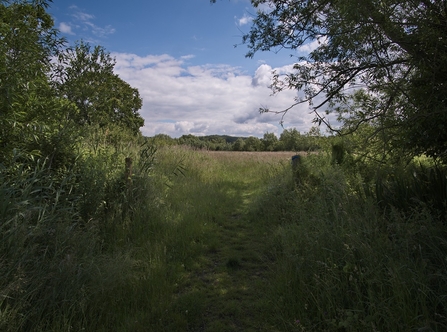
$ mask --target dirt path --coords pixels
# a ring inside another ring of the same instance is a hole
[[[190,308],[183,311],[188,321],[188,331],[220,332],[225,331],[276,331],[272,326],[266,326],[265,317],[272,313],[271,308],[272,304],[267,297],[266,291],[268,284],[267,276],[273,263],[268,258],[267,239],[269,235],[265,228],[258,224],[248,212],[253,193],[248,186],[235,182],[225,189],[229,192],[237,192],[239,204],[229,207],[225,216],[213,216],[216,226],[215,233],[205,253],[199,257],[191,271],[184,275],[177,289],[177,302],[183,308]]]

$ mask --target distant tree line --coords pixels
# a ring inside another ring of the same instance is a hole
[[[195,136],[191,134],[181,136],[180,138],[172,138],[168,135],[164,134],[159,134],[152,137],[148,138],[153,144],[158,146],[173,145],[184,145],[196,149],[202,149],[214,151],[315,151],[321,149],[321,141],[323,138],[320,133],[318,128],[312,128],[308,133],[302,134],[294,128],[292,129],[284,129],[279,138],[273,133],[266,132],[261,139],[253,136],[247,137],[238,137],[223,135]]]

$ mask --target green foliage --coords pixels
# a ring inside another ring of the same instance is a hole
[[[52,67],[50,61],[51,57],[56,56],[63,41],[58,37],[50,15],[45,12],[47,2],[43,1],[39,2],[17,1],[10,3],[2,1],[0,5],[1,30],[0,55],[0,152],[0,162],[9,162],[13,156],[13,149],[25,150],[36,156],[51,157],[53,166],[58,166],[70,158],[70,146],[57,145],[58,141],[68,143],[75,135],[70,138],[74,128],[66,119],[67,115],[76,110],[68,101],[57,98],[50,84],[49,77]]]
[[[420,2],[397,0],[390,0],[379,2],[369,0],[360,2],[344,0],[335,2],[324,0],[299,2],[292,0],[252,0],[251,2],[258,10],[251,29],[243,38],[249,49],[247,56],[252,57],[256,52],[281,49],[299,50],[302,46],[313,42],[317,47],[308,54],[298,58],[294,65],[294,72],[284,75],[274,75],[273,89],[274,93],[287,89],[301,90],[305,96],[297,99],[295,104],[285,110],[275,111],[284,114],[298,104],[309,103],[315,114],[314,122],[326,124],[331,130],[346,134],[354,132],[364,123],[368,123],[374,128],[372,136],[378,136],[384,144],[414,155],[424,154],[446,161],[446,115],[447,45],[445,34],[447,19],[444,1],[428,1]],[[341,131],[331,124],[323,112],[336,113],[344,125]]]
[[[332,161],[331,159],[332,164],[341,164],[343,163],[346,152],[346,150],[343,144],[341,143],[334,143],[332,146]]]
[[[143,126],[144,121],[137,111],[142,107],[142,100],[137,89],[133,88],[113,72],[115,62],[103,47],[96,46],[92,49],[90,45],[80,41],[73,49],[69,49],[59,56],[58,79],[54,82],[61,96],[76,104],[79,112],[70,117],[78,124],[98,125],[103,128],[112,125],[118,125],[129,130],[135,134],[139,132],[139,128]]]
[[[139,154],[139,168],[140,176],[144,175],[148,176],[152,170],[154,165],[156,156],[157,148],[156,146],[149,143],[149,141],[144,141],[141,146]]]
[[[301,330],[339,331],[380,330],[399,331],[417,329],[443,331],[447,325],[445,312],[446,304],[443,290],[446,284],[445,271],[447,267],[444,259],[447,248],[445,228],[440,213],[433,213],[429,204],[425,205],[398,194],[388,206],[388,213],[384,214],[373,197],[366,197],[361,191],[365,180],[351,168],[340,165],[331,166],[330,157],[311,155],[303,160],[308,170],[308,176],[294,190],[290,183],[290,176],[277,174],[280,178],[258,203],[257,217],[271,225],[273,235],[270,244],[270,256],[277,261],[276,268],[273,272],[269,291],[278,329],[286,331]],[[411,182],[412,173],[401,173],[401,178]],[[397,201],[409,203],[404,206],[397,206]],[[445,195],[443,187],[439,199]],[[426,190],[419,188],[423,196]],[[421,184],[429,178],[425,177]]]
[[[197,149],[203,149],[215,151],[224,151],[232,149],[228,140],[234,139],[229,136],[214,135],[206,136],[200,136],[198,137],[191,134],[183,135],[177,140],[170,139],[171,144],[175,144],[186,145],[192,148]]]
[[[246,138],[244,142],[244,150],[247,151],[261,151],[261,143],[260,139],[256,137],[251,136],[247,138]]]
[[[281,141],[283,149],[289,151],[300,151],[301,146],[300,146],[301,134],[294,128],[289,130],[285,128],[283,132],[282,132],[279,140]]]
[[[233,146],[233,150],[236,151],[243,151],[245,148],[245,141],[241,138],[239,138],[234,142]]]
[[[109,95],[99,88],[92,106],[114,112],[105,129],[104,122],[81,126],[80,116],[84,110],[61,89],[63,79],[75,76],[68,66],[54,67],[54,59],[68,59],[61,49],[64,43],[53,27],[53,22],[46,10],[50,1],[0,1],[0,258],[0,331],[95,330],[108,319],[108,314],[94,304],[94,300],[107,301],[118,285],[132,289],[134,264],[128,253],[119,253],[117,247],[128,241],[137,241],[142,233],[128,226],[136,215],[144,219],[149,216],[154,189],[149,184],[153,168],[155,150],[150,147],[141,147],[137,133],[142,122],[137,112],[142,103],[137,92],[109,71],[101,77],[108,80]],[[86,67],[102,70],[104,65],[110,70],[111,59],[102,48],[96,48],[92,57],[83,53]],[[128,154],[135,158],[132,184],[126,177],[124,161]],[[71,88],[80,95],[91,93],[90,85],[79,79]],[[98,77],[86,75],[93,85]],[[80,48],[88,53],[89,48],[82,43]],[[124,109],[132,115],[118,112]],[[144,206],[144,214],[139,210],[139,206]]]
[[[191,134],[187,134],[189,135],[182,135],[179,139],[178,141],[180,145],[187,145],[193,147],[197,149],[202,149],[206,148],[207,144],[202,140],[198,137],[195,136]]]
[[[362,174],[375,174],[375,164],[352,165],[345,162],[332,166],[330,154],[310,154],[301,158],[299,184],[294,183],[289,152],[282,162],[278,152],[254,154],[200,151],[174,146],[155,149],[148,140],[120,147],[106,141],[93,150],[84,145],[72,169],[54,171],[44,160],[18,153],[9,167],[2,166],[0,174],[1,268],[0,291],[7,296],[0,299],[1,314],[0,325],[4,331],[29,330],[150,330],[154,331],[211,329],[234,325],[233,330],[260,329],[282,331],[307,330],[407,330],[424,328],[441,331],[446,328],[444,290],[447,285],[445,256],[447,249],[441,215],[432,213],[429,204],[397,205],[397,198],[383,209],[377,204],[374,190],[374,180],[366,180]],[[440,181],[445,175],[424,169],[417,176],[424,181]],[[392,172],[383,170],[389,177],[383,182],[395,196],[399,189],[393,183]],[[133,161],[131,181],[126,177],[125,157],[131,157]],[[411,171],[395,173],[407,177],[404,186],[410,185]]]
[[[10,3],[2,2],[1,7],[2,30],[0,72],[1,87],[0,144],[0,162],[9,163],[15,148],[44,158],[48,157],[51,167],[58,168],[73,164],[79,139],[89,131],[79,125],[87,123],[96,127],[107,127],[104,134],[110,140],[115,140],[115,145],[129,133],[137,134],[143,123],[141,116],[137,113],[142,104],[138,92],[113,73],[114,62],[106,51],[99,46],[91,50],[90,46],[81,42],[74,50],[60,51],[65,41],[58,37],[50,15],[46,13],[47,1],[14,1]],[[59,64],[54,64],[54,58],[59,59]]]
[[[267,133],[269,132],[265,133],[261,141],[262,143],[262,150],[265,151],[274,151],[277,145],[278,141],[278,140],[277,136],[273,133]]]
[[[71,306],[76,307],[82,303],[82,273],[76,278],[76,267],[66,259],[87,249],[85,245],[89,246],[90,235],[86,233],[83,239],[76,225],[79,218],[76,209],[77,196],[71,194],[76,182],[76,176],[70,171],[54,173],[48,166],[47,160],[35,159],[31,156],[17,154],[11,166],[2,168],[0,175],[2,184],[0,190],[1,201],[5,203],[0,213],[1,237],[2,275],[0,288],[3,294],[0,304],[4,311],[0,324],[5,331],[20,330],[31,330],[47,319],[50,313],[59,309],[68,314]],[[79,290],[65,286],[70,283]],[[47,292],[50,288],[54,292]]]
[[[2,311],[0,322],[1,329],[6,331],[23,330],[47,330],[72,328],[80,329],[85,328],[96,330],[96,324],[104,324],[110,314],[101,310],[102,306],[95,307],[95,300],[107,301],[115,292],[116,287],[135,287],[132,276],[135,272],[134,261],[128,254],[116,252],[120,246],[130,242],[147,241],[148,230],[155,226],[148,225],[147,218],[152,219],[152,211],[156,209],[155,184],[152,180],[155,149],[147,145],[136,148],[132,179],[130,183],[125,177],[124,159],[113,146],[106,146],[96,154],[85,151],[76,157],[76,163],[69,168],[54,170],[48,158],[37,159],[32,155],[17,152],[9,166],[1,165],[0,172],[0,228],[0,255],[2,259],[0,290],[3,296],[0,300]]]
[[[154,145],[162,147],[165,146],[175,145],[176,143],[175,139],[171,138],[169,135],[165,134],[158,134],[153,137],[149,138]]]
[[[279,154],[214,153],[178,147],[160,148],[136,134],[141,123],[136,111],[140,100],[135,90],[113,75],[113,61],[103,48],[93,48],[82,43],[61,57],[62,67],[51,68],[50,59],[59,54],[60,40],[46,11],[47,1],[1,1],[0,97],[0,329],[6,331],[107,331],[112,330],[145,331],[217,329],[255,330],[427,330],[442,331],[447,328],[445,291],[447,283],[445,216],[446,186],[445,170],[440,167],[405,166],[406,154],[390,155],[398,140],[378,139],[372,142],[374,148],[362,154],[360,141],[354,136],[343,142],[345,148],[358,147],[332,165],[329,153],[310,154],[302,159],[299,169],[299,181],[293,182],[289,153],[283,162],[262,159],[270,155],[279,159]],[[311,142],[329,146],[338,143],[335,138],[319,139],[316,131],[301,136],[296,130],[287,130],[278,143]],[[227,140],[220,137],[201,139],[188,135],[178,140],[188,143],[227,148]],[[355,103],[380,106],[374,96],[358,94]],[[239,139],[239,145],[261,149],[261,139]],[[357,129],[363,134],[375,133],[379,127],[362,123]],[[120,97],[115,100],[97,84],[100,79]],[[70,90],[80,98],[91,103],[86,107],[67,97]],[[415,63],[416,71],[424,83],[428,78],[423,65]],[[350,15],[351,6],[342,9],[340,1],[334,8]],[[407,34],[418,37],[425,32],[410,29]],[[428,103],[432,107],[444,102],[435,98]],[[439,77],[435,75],[434,88],[441,89]],[[424,85],[423,98],[428,98],[431,90]],[[396,120],[391,117],[382,121],[386,126]],[[412,71],[407,84],[415,83]],[[119,116],[110,116],[109,110],[116,110]],[[379,153],[385,141],[387,153]],[[90,81],[99,91],[91,91]],[[427,38],[428,50],[434,44]],[[414,151],[427,149],[421,144]],[[423,27],[432,23],[422,20]]]
[[[446,222],[447,220],[447,173],[445,169],[438,166],[430,167],[412,164],[404,168],[400,167],[386,172],[382,171],[377,175],[376,186],[376,195],[378,203],[381,207],[387,210],[397,209],[408,216],[421,210],[428,210],[430,214]]]
[[[176,145],[174,144],[186,145],[195,149],[204,149],[214,151],[247,151],[251,152],[260,151],[315,151],[320,149],[319,142],[321,139],[319,131],[310,132],[305,135],[301,135],[296,129],[285,129],[281,135],[279,140],[274,133],[265,133],[262,139],[253,136],[247,137],[237,137],[217,135],[203,136],[195,136],[191,134],[181,136],[179,139],[173,139],[166,135],[162,134],[154,136],[151,140],[156,144],[161,146],[166,145]]]

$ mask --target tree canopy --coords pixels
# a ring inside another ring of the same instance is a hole
[[[66,98],[75,104],[80,111],[72,117],[79,124],[98,125],[102,127],[111,124],[117,124],[130,130],[134,133],[138,133],[144,122],[138,111],[142,106],[142,100],[137,89],[133,88],[113,72],[115,61],[103,47],[99,46],[91,47],[88,43],[80,42],[72,49],[68,49],[60,57],[57,85],[58,91]]]
[[[272,87],[275,93],[287,89],[296,89],[304,92],[304,97],[298,97],[289,109],[272,111],[285,114],[299,103],[310,103],[315,115],[314,122],[326,124],[331,130],[341,133],[351,133],[365,124],[374,127],[370,137],[382,135],[391,149],[401,148],[413,155],[425,154],[447,161],[447,56],[447,2],[443,0],[425,0],[421,1],[405,0],[310,0],[306,1],[288,0],[251,0],[258,10],[250,30],[243,38],[249,49],[247,56],[251,57],[258,51],[288,49],[297,52],[304,45],[311,43],[315,48],[307,55],[297,57],[291,73],[284,75],[275,75]],[[327,114],[336,113],[344,126],[338,128],[331,123]]]
[[[65,40],[58,37],[51,16],[46,12],[47,2],[43,1],[0,1],[0,8],[0,162],[9,159],[14,149],[21,150],[34,151],[41,154],[54,155],[54,147],[52,143],[63,140],[60,128],[64,125],[65,114],[73,107],[65,100],[57,98],[55,92],[52,88],[49,79],[52,66],[51,59],[58,55]]]
[[[133,88],[112,72],[115,62],[103,47],[97,46],[93,48],[88,44],[81,42],[72,48],[60,37],[47,8],[51,0],[0,0],[0,163],[12,160],[14,154],[23,153],[33,156],[48,157],[52,165],[69,164],[73,153],[73,146],[82,134],[83,129],[88,125],[116,128],[119,133],[125,131],[136,135],[144,122],[138,111],[143,106],[138,90]]]

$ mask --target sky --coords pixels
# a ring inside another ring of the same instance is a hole
[[[54,0],[48,10],[55,20],[55,26],[71,45],[80,40],[96,45],[101,45],[116,59],[115,72],[125,81],[138,90],[143,100],[143,106],[140,112],[146,123],[141,130],[144,136],[153,136],[160,133],[175,137],[190,134],[198,136],[209,135],[253,136],[262,137],[266,132],[275,133],[278,137],[284,129],[295,128],[302,133],[307,132],[312,125],[313,116],[308,105],[300,105],[291,110],[284,119],[283,128],[280,124],[281,116],[270,113],[259,114],[259,108],[266,107],[273,111],[281,111],[293,105],[297,91],[284,91],[273,96],[270,88],[272,72],[286,73],[291,70],[295,56],[312,48],[306,45],[296,53],[289,50],[257,53],[253,58],[246,58],[247,46],[242,44],[242,36],[249,31],[256,12],[248,0],[219,0],[212,5],[209,0],[161,0],[157,1],[137,0]]]

